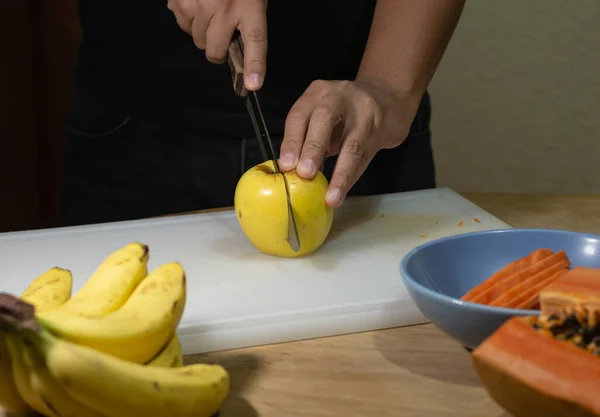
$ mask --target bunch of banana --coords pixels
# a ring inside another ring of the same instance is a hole
[[[32,281],[28,288],[24,291],[21,297],[24,301],[28,302],[34,306],[37,311],[42,311],[54,308],[64,303],[71,297],[72,287],[72,276],[70,271],[55,267],[42,274]],[[9,346],[1,333],[0,336],[0,405],[8,411],[18,415],[26,415],[32,413],[32,409],[17,388],[13,373],[17,374],[13,360],[14,355],[10,355]]]
[[[21,302],[2,294],[6,306],[0,305],[0,311],[12,313],[9,320],[0,318],[0,405],[16,414],[23,415],[34,411],[50,417],[126,416],[131,417],[153,415],[187,417],[209,417],[219,410],[229,391],[229,374],[221,366],[200,364],[184,366],[181,346],[175,333],[185,307],[186,295],[185,272],[177,262],[163,264],[148,274],[148,247],[139,243],[131,243],[107,257],[79,291],[71,297],[72,279],[70,271],[55,268],[38,277],[21,296]],[[35,317],[22,313],[30,303],[35,307]]]

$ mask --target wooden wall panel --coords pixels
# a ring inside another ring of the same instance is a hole
[[[81,37],[78,21],[76,0],[47,1],[27,0],[2,0],[0,4],[0,231],[20,230],[55,226],[59,224],[59,209],[60,179],[66,135],[66,119],[75,65],[76,49]]]

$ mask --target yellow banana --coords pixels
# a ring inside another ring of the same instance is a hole
[[[21,296],[21,299],[35,306],[36,311],[41,311],[53,309],[65,303],[71,297],[73,280],[71,271],[57,267],[54,267],[45,272],[32,281],[31,283]]]
[[[33,411],[29,405],[25,402],[17,389],[14,381],[12,364],[10,354],[5,342],[4,339],[0,339],[0,406],[6,410],[17,415],[27,415]]]
[[[72,289],[72,275],[70,271],[58,267],[54,267],[45,272],[33,280],[27,288],[21,295],[21,299],[35,306],[37,311],[49,310],[57,307],[63,304],[71,297]],[[13,375],[14,373],[11,359],[9,349],[5,342],[4,335],[0,335],[0,406],[17,415],[22,415],[31,414],[33,410],[22,397],[17,389]]]
[[[79,346],[57,338],[44,331],[30,335],[34,343],[43,354],[50,373],[75,398],[89,407],[111,417],[143,417],[152,416],[209,417],[216,413],[221,407],[229,392],[229,373],[220,365],[196,364],[176,368],[150,367],[125,361],[84,346]]]
[[[108,256],[100,265],[79,291],[74,294],[61,308],[88,316],[102,315],[119,309],[127,300],[138,285],[147,276],[147,264],[149,257],[148,246],[135,242],[125,246]]]
[[[26,362],[26,360],[22,346],[22,342],[13,334],[5,334],[4,339],[9,351],[12,365],[12,373],[16,389],[25,402],[33,409],[39,413],[49,417],[58,417],[44,402],[44,401],[33,389],[31,385],[30,376]]]
[[[34,393],[54,415],[62,417],[105,417],[105,416],[73,398],[64,388],[62,384],[58,383],[49,372],[43,356],[35,347],[21,342],[16,344],[27,359],[26,363],[29,373],[31,388]]]
[[[183,364],[183,359],[182,348],[179,340],[177,335],[174,335],[165,347],[152,359],[145,364],[153,367],[172,367],[170,368],[181,367]]]
[[[45,366],[42,366],[31,374],[31,384],[32,388],[45,402],[54,411],[57,416],[64,417],[107,417],[78,401],[67,392],[63,386],[54,379]]]
[[[57,336],[73,343],[83,345],[128,361],[144,364],[153,358],[174,335],[184,310],[186,298],[186,287],[184,270],[178,262],[164,264],[152,271],[134,291],[125,304],[118,310],[102,316],[90,317],[74,314],[70,311],[62,308],[37,314],[38,322]]]

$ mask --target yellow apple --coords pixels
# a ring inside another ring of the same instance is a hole
[[[333,209],[326,205],[325,198],[329,182],[320,171],[313,179],[308,180],[298,176],[295,170],[284,173],[275,173],[273,161],[266,161],[251,168],[244,173],[236,186],[234,204],[237,219],[244,233],[253,245],[263,253],[284,257],[297,257],[312,253],[322,245],[329,234],[333,218]],[[288,212],[284,176],[287,182],[299,236],[300,248],[299,252],[294,252],[287,242],[288,226]]]

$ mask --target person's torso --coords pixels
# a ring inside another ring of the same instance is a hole
[[[121,102],[134,106],[174,108],[178,107],[219,110],[236,113],[245,111],[241,101],[234,93],[228,65],[216,65],[207,61],[203,52],[194,45],[191,37],[177,26],[174,16],[166,7],[166,1],[150,0],[143,1],[81,0],[79,6],[84,40],[79,55],[78,83],[84,89],[99,88],[106,93],[118,96]],[[273,116],[284,117],[293,103],[315,79],[353,79],[358,69],[369,31],[376,0],[270,0],[268,10],[268,48],[267,75],[260,96],[265,111]]]

